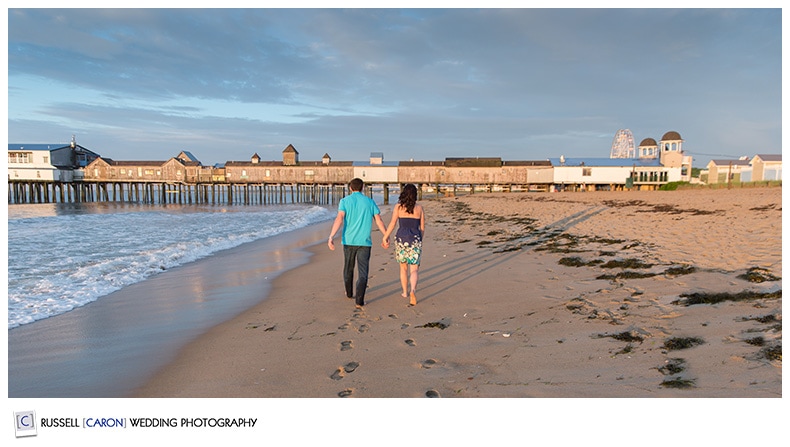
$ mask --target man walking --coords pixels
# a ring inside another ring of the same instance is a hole
[[[365,305],[364,299],[367,285],[372,242],[371,237],[372,224],[374,220],[382,235],[385,231],[385,227],[380,215],[380,210],[374,201],[362,193],[364,182],[358,178],[354,178],[349,183],[350,194],[339,201],[338,213],[332,227],[328,242],[329,249],[334,251],[335,247],[333,240],[338,230],[343,226],[342,241],[344,253],[344,265],[343,274],[346,294],[348,298],[354,298],[358,308]],[[356,284],[356,293],[354,293],[354,274],[355,262],[358,268],[358,278]]]

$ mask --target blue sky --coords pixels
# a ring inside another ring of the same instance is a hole
[[[8,9],[8,143],[68,143],[74,134],[78,143],[106,157],[122,160],[165,160],[186,149],[206,165],[250,158],[255,152],[266,160],[280,160],[283,148],[293,143],[303,160],[319,160],[326,152],[336,161],[365,161],[371,152],[383,152],[386,160],[435,160],[464,156],[498,156],[506,160],[539,160],[557,157],[607,157],[617,130],[630,128],[637,143],[648,137],[658,140],[668,131],[679,131],[696,167],[704,167],[708,160],[782,151],[781,9],[173,9]]]

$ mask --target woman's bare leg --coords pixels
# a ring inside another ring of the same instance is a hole
[[[417,286],[419,265],[409,265],[410,275],[411,290],[410,297],[410,305],[416,305],[416,296],[415,294]]]
[[[405,263],[400,263],[400,279],[402,290],[402,297],[407,297],[408,290],[407,285],[408,287],[408,265]]]

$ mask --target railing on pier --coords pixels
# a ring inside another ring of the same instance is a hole
[[[202,183],[189,184],[184,183],[140,182],[93,182],[9,181],[8,204],[104,202],[117,202],[151,204],[213,204],[236,205],[305,203],[320,204],[335,204],[346,194],[347,184],[298,184]]]
[[[325,205],[338,203],[340,199],[348,194],[347,184],[285,183],[248,183],[206,182],[202,183],[125,181],[77,181],[69,182],[18,180],[9,180],[8,204],[107,202],[154,204],[176,204],[249,205],[294,204],[300,203]],[[434,196],[452,196],[477,192],[548,191],[551,185],[479,184],[433,184],[417,182],[419,198]],[[389,204],[391,190],[400,191],[400,183],[374,183],[366,183],[366,195],[383,197],[383,204]]]

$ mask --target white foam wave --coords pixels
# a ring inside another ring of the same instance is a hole
[[[142,281],[165,270],[197,260],[213,253],[259,239],[273,236],[332,218],[334,212],[319,206],[283,206],[279,207],[198,208],[157,209],[153,208],[121,209],[116,212],[86,213],[82,210],[78,213],[12,218],[9,212],[8,258],[9,262],[8,313],[8,329],[63,313],[96,300],[128,285]]]

